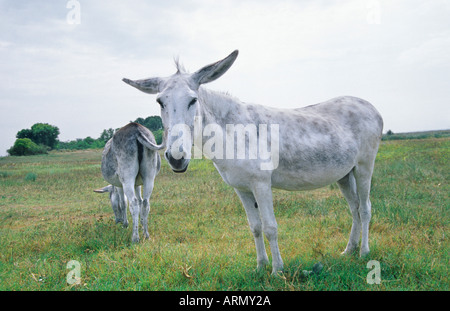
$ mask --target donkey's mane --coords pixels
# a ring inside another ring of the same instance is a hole
[[[174,59],[175,66],[177,70],[177,74],[182,74],[187,73],[189,72],[185,69],[184,65],[180,62],[179,56],[175,56]]]
[[[220,91],[204,88],[206,87],[200,87],[199,89],[199,93],[201,97],[205,100],[209,102],[213,105],[218,106],[216,109],[218,109],[225,108],[226,104],[230,102],[235,103],[244,104],[240,99],[234,96],[227,91]]]

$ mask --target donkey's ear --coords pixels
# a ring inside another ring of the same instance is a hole
[[[143,92],[151,94],[155,94],[159,92],[160,92],[160,86],[163,79],[159,78],[153,78],[137,80],[131,80],[123,77],[122,81],[138,89]]]
[[[224,59],[212,64],[206,66],[202,68],[196,72],[192,75],[192,79],[199,85],[211,82],[217,79],[223,75],[232,65],[236,59],[238,55],[238,50],[236,50]]]

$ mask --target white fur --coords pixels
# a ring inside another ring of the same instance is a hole
[[[273,274],[283,269],[283,262],[279,251],[277,239],[277,224],[274,214],[271,188],[278,188],[288,190],[303,190],[319,188],[334,182],[338,183],[349,204],[353,218],[353,222],[349,240],[344,253],[353,252],[358,245],[360,234],[362,230],[361,255],[369,253],[368,232],[371,210],[369,197],[371,177],[382,131],[383,122],[381,116],[371,104],[361,99],[347,96],[334,98],[326,102],[297,109],[278,109],[252,104],[245,104],[230,95],[207,90],[200,85],[212,81],[219,77],[231,67],[238,54],[236,50],[223,60],[207,66],[192,74],[187,73],[179,69],[175,75],[167,78],[153,78],[134,81],[125,78],[124,81],[144,92],[157,95],[157,100],[162,106],[161,112],[167,141],[165,156],[174,171],[183,173],[187,168],[191,155],[190,147],[193,141],[197,148],[203,148],[203,130],[210,124],[226,133],[227,125],[245,124],[264,125],[278,125],[280,134],[276,137],[268,137],[268,144],[274,146],[274,138],[278,139],[277,143],[279,162],[273,169],[261,169],[261,164],[266,163],[261,158],[232,159],[211,157],[215,166],[226,183],[233,187],[244,205],[251,231],[254,236],[257,254],[257,263],[259,268],[268,263],[262,232],[267,237],[271,249]],[[196,131],[195,135],[180,135],[178,125],[182,124],[194,133],[194,118],[201,118],[202,131]],[[174,158],[170,147],[177,142],[177,150],[181,148],[182,158]],[[230,154],[236,151],[236,144],[228,146],[223,137],[223,148],[234,148]]]

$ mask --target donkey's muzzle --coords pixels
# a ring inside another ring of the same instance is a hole
[[[186,171],[188,167],[190,160],[183,157],[179,158],[177,158],[173,157],[169,150],[167,150],[164,155],[169,164],[174,172],[178,173],[182,173]]]

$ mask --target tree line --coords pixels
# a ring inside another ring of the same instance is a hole
[[[62,142],[58,138],[60,131],[58,127],[47,123],[36,123],[29,129],[23,129],[18,132],[16,136],[16,140],[13,146],[7,150],[9,155],[19,156],[28,155],[45,154],[52,150],[73,150],[94,149],[103,148],[108,140],[113,136],[116,131],[120,129],[104,129],[98,138],[95,139],[89,136],[83,139],[79,138],[74,140]],[[144,119],[140,117],[133,121],[129,121],[141,124],[153,132],[157,144],[162,144],[163,128],[161,117],[157,116],[150,116]]]

